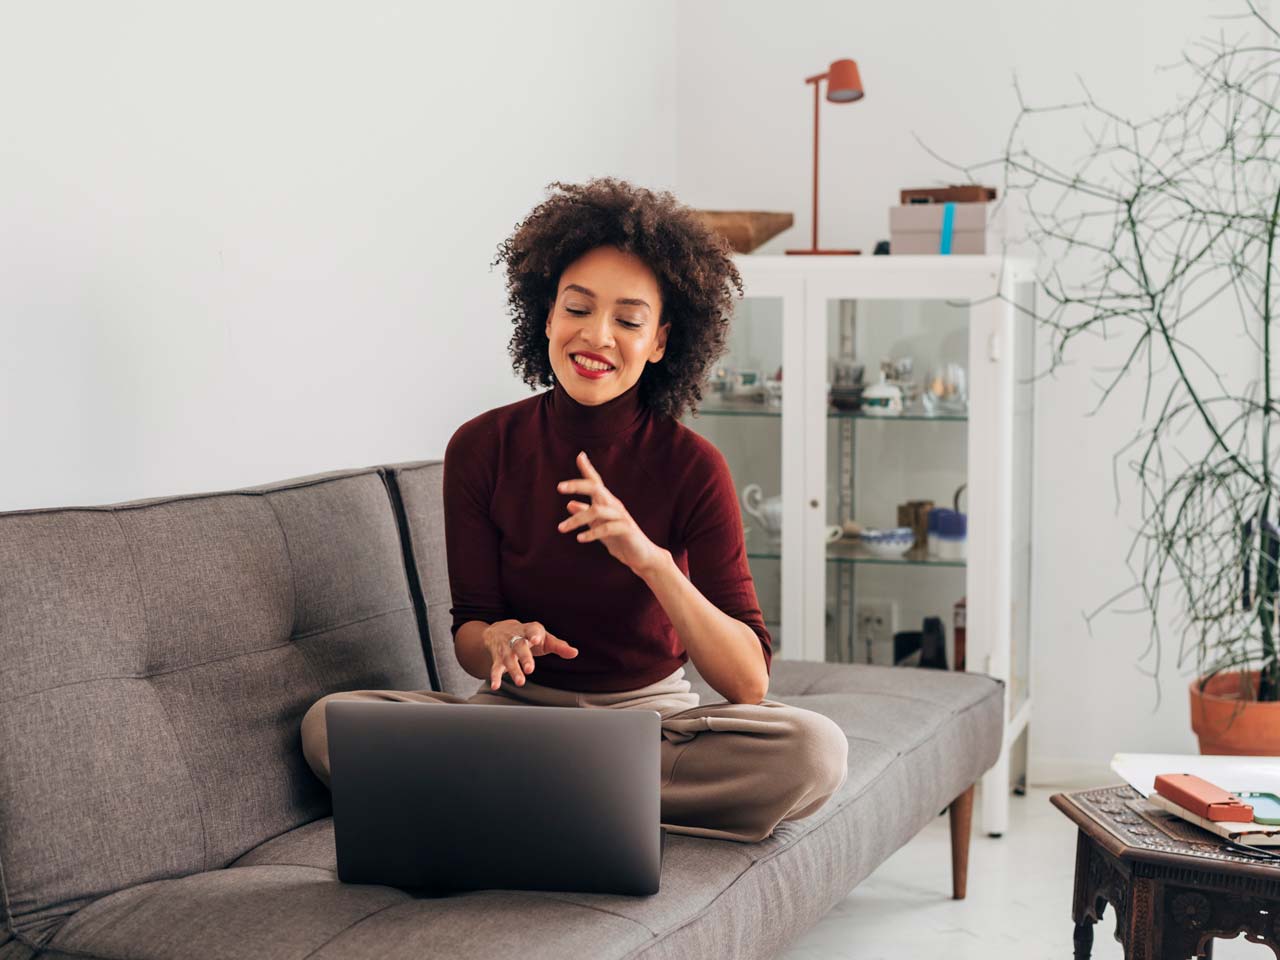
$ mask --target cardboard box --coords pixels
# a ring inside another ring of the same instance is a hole
[[[946,205],[939,202],[890,207],[890,255],[937,254],[941,253],[941,233]],[[982,255],[988,252],[988,229],[989,203],[956,203],[952,205],[953,212],[950,253],[955,255],[974,254]]]

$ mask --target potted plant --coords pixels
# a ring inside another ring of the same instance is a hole
[[[1167,641],[1157,626],[1162,604],[1175,611],[1179,667],[1192,668],[1191,721],[1203,753],[1280,755],[1280,658],[1276,619],[1280,577],[1280,491],[1277,487],[1280,387],[1272,364],[1280,345],[1280,31],[1250,5],[1249,39],[1203,41],[1183,56],[1192,91],[1167,112],[1136,123],[1101,107],[1086,90],[1082,101],[1047,109],[1083,112],[1090,140],[1087,154],[1076,163],[1038,157],[1016,143],[1034,110],[1023,103],[1001,163],[1005,176],[1004,204],[1012,192],[1025,197],[1028,234],[1043,267],[1037,291],[1046,306],[1034,315],[1048,327],[1053,370],[1073,340],[1087,334],[1115,340],[1123,361],[1108,372],[1099,407],[1124,378],[1139,378],[1145,397],[1138,434],[1116,457],[1128,456],[1141,492],[1139,524],[1128,559],[1135,583],[1099,609],[1136,595],[1149,616],[1157,658]],[[1241,377],[1205,354],[1242,328],[1252,373]]]

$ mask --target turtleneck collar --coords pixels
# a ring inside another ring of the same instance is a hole
[[[599,405],[584,405],[573,399],[558,379],[546,395],[548,416],[557,431],[564,437],[574,442],[590,442],[609,441],[629,435],[643,422],[646,410],[640,399],[640,379],[623,393]]]

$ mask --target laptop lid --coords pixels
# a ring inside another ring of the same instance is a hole
[[[333,700],[325,704],[338,875],[342,882],[429,888],[440,892],[495,888],[649,894],[658,892],[664,833],[660,826],[660,714],[651,710],[509,705],[449,704]]]

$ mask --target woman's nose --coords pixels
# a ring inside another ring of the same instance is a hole
[[[607,316],[585,323],[582,332],[585,341],[597,346],[608,346],[612,344],[611,328]]]

